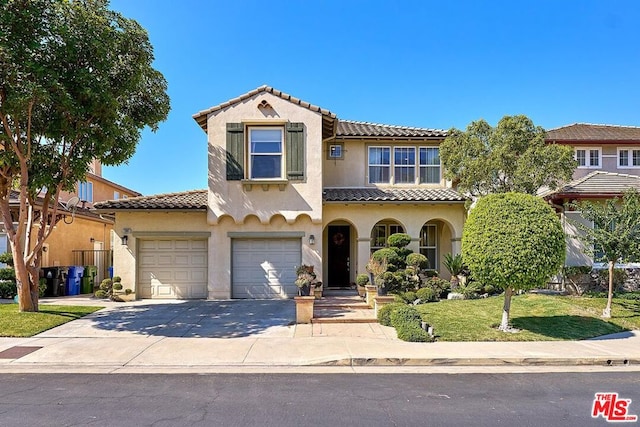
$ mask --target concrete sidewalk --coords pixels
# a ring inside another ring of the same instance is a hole
[[[398,340],[393,329],[375,324],[328,324],[296,325],[290,320],[292,302],[242,306],[243,302],[171,302],[139,301],[127,304],[98,301],[88,298],[70,298],[63,301],[46,301],[43,305],[55,303],[108,305],[105,309],[30,338],[0,338],[0,372],[81,372],[110,373],[158,372],[168,373],[272,370],[310,367],[322,371],[341,368],[355,370],[365,368],[387,370],[391,367],[417,373],[421,369],[433,373],[443,366],[454,372],[486,372],[487,368],[524,368],[541,366],[566,370],[578,367],[588,367],[640,371],[640,330],[583,341],[516,342],[461,342],[409,343]],[[248,307],[253,311],[277,309],[271,322],[259,322],[243,311]]]

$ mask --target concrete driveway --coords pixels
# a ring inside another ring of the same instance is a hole
[[[106,308],[85,317],[41,333],[36,337],[102,337],[131,336],[229,338],[263,335],[289,337],[295,333],[295,302],[290,300],[209,300],[171,301],[162,302],[154,301],[138,301],[131,303],[115,303],[93,299],[73,298],[65,299],[64,303],[70,302],[76,305],[106,305]],[[60,304],[62,300],[43,300],[43,306],[49,304]]]

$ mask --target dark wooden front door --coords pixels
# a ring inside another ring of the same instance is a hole
[[[326,285],[329,287],[350,287],[350,226],[345,225],[339,226],[328,226],[328,282]]]

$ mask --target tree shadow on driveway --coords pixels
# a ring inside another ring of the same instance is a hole
[[[295,323],[295,302],[291,300],[226,300],[222,301],[199,300],[165,303],[127,305],[94,313],[90,316],[93,328],[106,331],[120,331],[149,336],[227,338],[243,337],[272,332],[274,328],[286,327]]]
[[[561,316],[527,317],[516,317],[511,319],[511,325],[516,328],[545,336],[552,339],[567,340],[582,340],[610,334],[615,334],[628,331],[627,329],[606,321],[595,317],[570,315],[563,315]]]

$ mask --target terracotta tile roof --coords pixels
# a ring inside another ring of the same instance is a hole
[[[546,198],[559,197],[592,197],[596,196],[609,197],[621,196],[627,190],[632,187],[640,191],[640,176],[600,171],[595,171],[584,177],[573,181],[554,191],[549,191],[541,195]]]
[[[323,201],[326,202],[464,202],[466,198],[452,189],[444,188],[433,189],[421,188],[407,189],[397,188],[326,188],[323,192]]]
[[[397,138],[445,138],[447,135],[447,131],[438,129],[411,127],[396,126],[392,125],[377,124],[366,122],[339,120],[337,130],[337,137],[358,137]]]
[[[335,120],[336,115],[327,110],[301,100],[267,85],[264,85],[237,97],[220,104],[201,111],[192,116],[200,126],[202,129],[207,130],[207,116],[211,113],[232,106],[263,92],[269,93],[313,111],[318,112]]]
[[[194,190],[192,191],[135,197],[101,202],[94,204],[94,208],[101,211],[118,210],[206,210],[208,205],[207,190]]]
[[[556,141],[617,141],[640,142],[640,127],[596,124],[577,123],[553,129],[547,131],[547,140]]]

